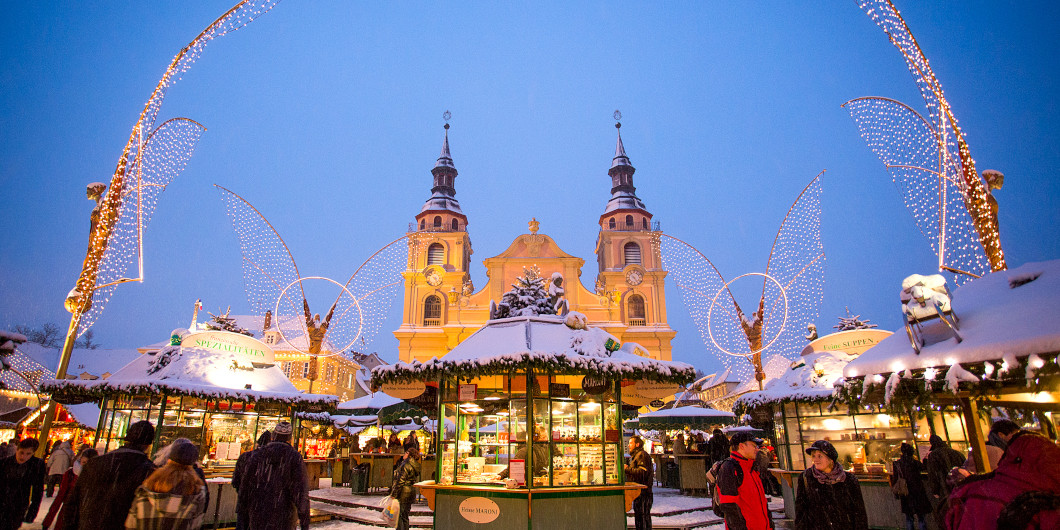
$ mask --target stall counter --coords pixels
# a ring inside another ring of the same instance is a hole
[[[513,489],[485,486],[445,485],[430,481],[416,483],[434,513],[436,528],[479,530],[507,529],[514,528],[549,529],[569,527],[572,521],[578,521],[579,530],[626,528],[626,513],[631,509],[633,501],[645,486],[628,482],[623,485],[580,487],[521,488]]]

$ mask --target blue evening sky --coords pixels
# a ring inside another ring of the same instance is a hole
[[[828,330],[847,309],[890,330],[899,328],[898,292],[902,277],[934,271],[935,257],[904,206],[887,171],[861,139],[842,102],[861,96],[887,96],[922,110],[924,104],[900,55],[883,33],[852,1],[776,2],[646,2],[466,3],[305,1],[285,0],[263,18],[214,42],[169,93],[157,121],[184,115],[209,127],[185,171],[165,192],[145,240],[146,282],[121,286],[93,330],[105,347],[133,347],[162,340],[175,327],[186,326],[196,297],[211,311],[231,305],[234,313],[248,313],[238,245],[214,182],[240,193],[265,214],[291,247],[302,273],[344,280],[376,249],[401,236],[429,194],[432,167],[442,140],[442,111],[452,110],[450,137],[459,199],[470,222],[475,286],[487,284],[481,260],[502,252],[534,216],[565,251],[587,259],[581,279],[590,289],[596,274],[594,250],[598,218],[608,200],[615,133],[611,112],[621,109],[625,147],[635,167],[637,191],[665,232],[692,243],[728,277],[764,270],[775,231],[798,192],[823,168],[823,239],[828,259],[818,328]],[[90,204],[83,196],[87,182],[108,182],[135,120],[173,55],[231,4],[207,0],[195,2],[4,2],[0,19],[0,175],[6,198],[0,211],[0,327],[69,322],[61,303],[77,277],[86,247]],[[898,1],[944,88],[980,169],[999,169],[1008,177],[999,197],[1002,242],[1011,265],[1060,257],[1060,223],[1058,65],[1060,5],[1054,2]],[[678,332],[673,356],[710,372],[719,365],[697,333],[675,285],[669,284],[669,321]],[[373,345],[386,359],[396,358],[393,317]]]

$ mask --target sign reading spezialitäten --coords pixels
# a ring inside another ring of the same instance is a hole
[[[254,363],[275,364],[275,358],[273,350],[268,346],[252,337],[236,333],[221,331],[204,331],[190,334],[184,337],[181,343],[181,348],[194,348],[221,353],[234,353]]]

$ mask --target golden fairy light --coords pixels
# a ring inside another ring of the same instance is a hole
[[[989,171],[982,176],[977,172],[966,141],[941,87],[927,60],[905,22],[890,0],[860,0],[859,5],[885,33],[902,54],[924,99],[928,113],[926,119],[910,107],[894,100],[874,97],[858,98],[844,104],[857,124],[860,134],[889,170],[918,226],[930,241],[939,261],[939,269],[972,277],[1007,268],[1000,242],[996,203],[990,190],[1001,187],[1004,178],[1000,173]]]

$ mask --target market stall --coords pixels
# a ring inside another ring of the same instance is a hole
[[[199,446],[201,459],[212,474],[229,472],[241,452],[251,449],[259,433],[284,420],[298,422],[295,411],[320,409],[337,403],[336,396],[301,394],[275,365],[272,350],[266,345],[248,336],[222,331],[208,331],[188,335],[155,353],[142,355],[104,380],[49,380],[41,388],[52,394],[57,402],[70,404],[103,401],[94,443],[104,453],[120,446],[127,428],[136,421],[148,420],[157,426],[154,450],[179,437],[188,438]]]
[[[671,393],[695,377],[690,365],[653,360],[630,353],[632,344],[623,349],[614,337],[596,328],[584,329],[584,318],[574,312],[566,317],[542,315],[493,319],[440,360],[377,367],[373,373],[373,386],[391,382],[425,381],[438,385],[439,416],[456,427],[445,431],[437,440],[438,481],[421,483],[421,491],[434,511],[436,528],[561,528],[576,520],[582,528],[625,528],[625,514],[641,486],[625,483],[620,415],[623,388],[638,385],[641,391]]]
[[[1060,416],[1060,367],[1057,363],[1060,340],[1060,260],[1028,264],[970,281],[952,292],[927,277],[909,277],[903,290],[903,311],[908,319],[907,332],[899,331],[844,367],[846,385],[842,387],[842,400],[855,408],[870,408],[917,417],[918,440],[932,433],[939,435],[961,433],[957,447],[969,446],[979,468],[988,470],[983,434],[991,417],[1005,417],[1056,440]]]
[[[657,431],[661,436],[674,440],[679,433],[686,439],[700,433],[709,435],[714,429],[732,425],[736,423],[736,415],[731,412],[723,411],[701,406],[684,406],[657,410],[640,415],[636,427],[642,431]],[[683,492],[705,493],[707,487],[705,478],[708,465],[709,454],[673,451],[673,455],[653,454],[660,483],[672,487],[676,487]],[[676,469],[676,475],[670,478],[670,472]]]

